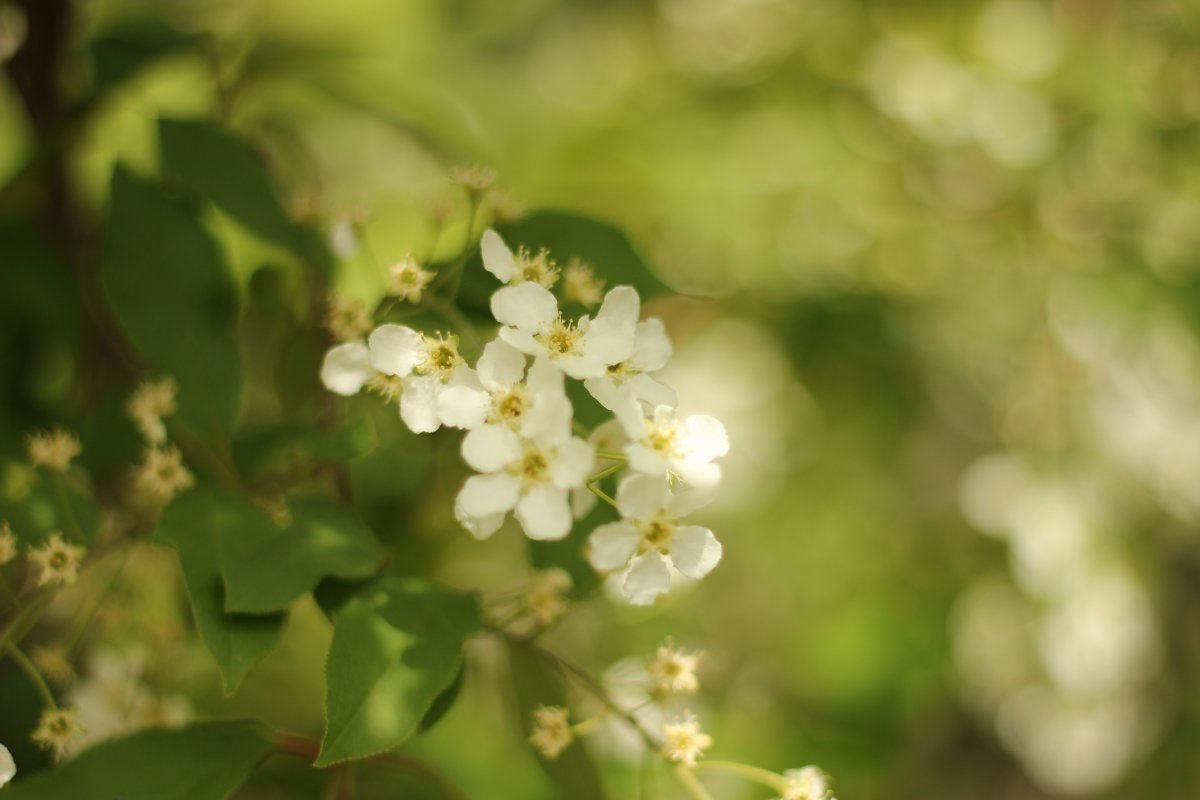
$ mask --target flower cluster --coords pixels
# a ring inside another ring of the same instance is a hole
[[[585,304],[601,302],[594,316],[566,317],[551,289],[558,282],[559,270],[547,251],[511,250],[498,234],[488,229],[480,242],[484,267],[505,285],[491,295],[491,312],[500,326],[497,337],[486,344],[474,366],[466,363],[455,334],[427,334],[399,324],[380,324],[365,338],[337,344],[326,353],[320,376],[328,390],[346,396],[368,389],[399,405],[400,418],[415,433],[430,433],[444,426],[465,430],[462,457],[477,474],[468,478],[458,495],[454,514],[479,539],[492,535],[511,513],[532,540],[564,539],[589,506],[578,498],[587,490],[607,499],[598,481],[625,468],[631,473],[620,482],[614,502],[623,519],[594,530],[588,554],[597,571],[618,574],[623,593],[633,604],[648,604],[670,588],[672,569],[692,578],[704,577],[721,558],[721,546],[709,529],[683,523],[684,517],[710,500],[722,473],[715,461],[728,451],[728,440],[721,422],[706,415],[677,416],[675,392],[652,376],[668,361],[672,348],[660,319],[640,320],[641,301],[633,287],[619,285],[600,297],[602,285],[585,265],[574,261],[563,299]],[[596,450],[595,441],[582,438],[566,386],[567,379],[580,381],[594,399],[614,415],[617,437],[606,436],[614,450]]]
[[[160,507],[166,505],[178,494],[192,487],[194,480],[192,474],[183,466],[181,450],[167,441],[166,419],[176,411],[177,384],[169,377],[153,381],[142,382],[130,397],[127,408],[129,415],[145,438],[148,446],[133,476],[134,487],[140,496],[152,505]]]

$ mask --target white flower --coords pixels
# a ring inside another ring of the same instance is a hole
[[[593,397],[604,407],[613,412],[627,429],[639,430],[646,415],[640,401],[648,403],[650,407],[663,406],[674,407],[677,403],[676,392],[647,374],[663,368],[671,356],[671,345],[661,320],[653,318],[636,323],[632,352],[628,358],[616,364],[610,365],[602,375],[585,380],[585,386]],[[635,309],[632,316],[636,319],[640,309]]]
[[[647,668],[653,694],[661,698],[684,694],[693,694],[699,690],[699,681],[696,675],[696,669],[700,657],[698,653],[688,652],[676,647],[673,641],[669,639],[658,648],[654,658],[650,662]]]
[[[27,554],[28,560],[39,568],[38,586],[72,584],[77,580],[80,566],[86,552],[85,548],[65,542],[60,532],[54,532],[38,548],[30,548]]]
[[[456,500],[456,517],[478,538],[489,536],[499,527],[508,511],[512,510],[528,536],[534,539],[561,539],[567,535],[573,522],[568,496],[570,490],[584,485],[594,461],[594,451],[588,443],[570,435],[570,414],[548,409],[544,413],[556,423],[545,424],[535,419],[532,424],[539,430],[535,438],[523,438],[505,425],[484,425],[469,432],[462,443],[462,453],[468,464],[483,474],[471,477],[465,483]]]
[[[426,288],[436,276],[433,272],[421,268],[412,256],[408,255],[400,261],[388,266],[389,284],[389,291],[391,295],[412,303],[419,303]]]
[[[626,286],[617,287],[608,293],[594,320],[584,315],[577,321],[565,320],[560,313],[556,299],[547,289],[535,283],[527,282],[498,289],[490,299],[493,316],[505,326],[500,331],[501,338],[523,353],[548,357],[556,366],[569,376],[580,380],[602,376],[610,366],[626,361],[633,353],[635,330],[640,304],[636,290]]]
[[[610,419],[596,427],[588,437],[588,441],[597,453],[597,457],[593,470],[597,472],[613,463],[612,459],[604,457],[605,455],[619,453],[623,450],[627,437],[619,421],[615,419]],[[588,487],[584,486],[571,491],[571,509],[576,520],[582,519],[590,513],[598,501],[598,497]]]
[[[4,746],[0,744],[0,788],[10,782],[16,773],[16,765],[9,750]]]
[[[667,759],[694,767],[705,749],[712,744],[712,738],[701,731],[698,720],[694,714],[689,714],[680,722],[662,724],[663,741],[662,752]]]
[[[558,280],[559,272],[555,263],[544,248],[534,255],[523,248],[519,248],[515,256],[500,236],[491,228],[484,232],[481,242],[482,259],[484,267],[502,282],[513,285],[531,281],[549,290]]]
[[[783,775],[785,781],[782,796],[779,800],[832,800],[827,778],[821,770],[813,766],[807,766],[802,768],[785,771]]]
[[[545,359],[538,358],[526,373],[526,356],[502,340],[495,340],[486,345],[475,369],[476,385],[465,384],[447,387],[438,397],[438,414],[445,424],[469,430],[485,425],[505,426],[527,438],[536,438],[545,430],[569,426],[572,410],[565,393],[563,375]]]
[[[578,303],[588,308],[598,304],[602,300],[605,281],[595,275],[591,265],[577,258],[572,258],[564,273],[562,292],[564,300]]]
[[[335,346],[328,351],[321,368],[321,380],[328,390],[344,396],[355,394],[365,386],[374,389],[390,400],[400,398],[400,416],[413,432],[423,433],[436,431],[443,424],[438,415],[438,397],[447,387],[455,385],[473,385],[477,380],[458,352],[456,336],[428,336],[405,326],[385,323],[371,333],[367,344],[350,342]]]
[[[729,447],[728,437],[721,422],[710,415],[692,415],[681,420],[677,419],[675,409],[661,405],[655,407],[652,417],[640,421],[629,425],[625,430],[631,439],[625,450],[631,469],[645,474],[674,476],[695,487],[713,487],[720,481],[720,468],[712,460],[727,454]]]
[[[522,598],[525,607],[534,618],[543,626],[548,626],[564,614],[569,604],[567,595],[573,586],[573,581],[569,573],[560,568],[551,568],[546,570],[535,572],[531,577],[529,585]]]
[[[593,567],[601,571],[625,570],[620,589],[634,605],[649,605],[670,587],[670,565],[689,578],[701,578],[715,567],[722,555],[722,547],[709,529],[693,525],[679,525],[680,518],[710,499],[700,491],[672,492],[665,478],[645,475],[630,475],[619,484],[616,501],[623,520],[598,526],[590,536],[588,558]]]

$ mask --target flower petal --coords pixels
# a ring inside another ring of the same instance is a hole
[[[500,512],[480,517],[474,517],[466,513],[460,504],[456,503],[455,508],[456,519],[474,536],[478,539],[485,539],[491,536],[503,523],[507,512]]]
[[[633,474],[623,479],[618,487],[616,497],[618,509],[623,517],[629,519],[650,519],[668,506],[672,500],[670,487],[665,477]]]
[[[482,236],[481,249],[483,265],[487,271],[491,273],[502,282],[508,283],[516,273],[516,266],[515,257],[498,233],[491,229],[487,229]]]
[[[698,579],[709,573],[721,559],[723,550],[722,546],[709,529],[698,526],[679,526],[672,537],[670,557],[675,567],[687,577]]]
[[[507,473],[501,472],[474,476],[467,479],[456,500],[456,506],[466,515],[478,519],[505,512],[513,508],[518,500],[520,487],[518,480]]]
[[[634,471],[649,475],[665,475],[668,471],[668,463],[657,451],[637,442],[631,442],[625,447],[625,452],[628,457],[629,467]]]
[[[522,448],[520,437],[505,426],[488,424],[478,427],[468,433],[462,443],[462,454],[465,461],[473,468],[481,472],[492,472],[500,469],[522,457]]]
[[[505,325],[514,327],[526,332],[535,333],[543,325],[555,319],[558,313],[557,301],[549,290],[532,281],[499,289],[491,297],[490,306],[495,319]]]
[[[644,373],[631,376],[627,382],[638,399],[646,402],[653,406],[659,406],[664,405],[673,406],[677,404],[677,395],[674,389]]]
[[[602,319],[607,320],[611,323],[625,324],[632,326],[637,324],[640,311],[640,299],[636,290],[630,286],[617,286],[607,293],[593,323],[598,322]]]
[[[632,383],[628,381],[619,383],[605,375],[597,378],[591,378],[584,381],[585,389],[604,407],[613,413],[623,428],[636,430],[644,430],[645,414],[634,391]]]
[[[367,346],[358,342],[350,342],[335,346],[326,353],[320,372],[320,378],[325,387],[336,394],[347,396],[357,393],[376,372],[375,368],[371,365],[370,352]]]
[[[656,550],[651,550],[632,559],[630,569],[622,585],[622,591],[633,605],[651,605],[657,596],[668,591],[670,584],[670,573],[664,557]]]
[[[413,433],[429,433],[437,430],[441,424],[438,414],[438,395],[443,385],[433,376],[419,376],[406,379],[400,401],[400,416]]]
[[[410,374],[415,367],[424,359],[426,350],[421,335],[409,327],[393,324],[386,324],[378,327],[368,336],[372,363],[377,370],[389,375],[404,377]]]
[[[595,452],[590,444],[580,438],[570,438],[560,446],[551,467],[551,475],[554,485],[560,488],[569,489],[583,486],[595,462]]]
[[[627,360],[633,351],[635,329],[633,324],[616,319],[597,316],[584,335],[580,348],[588,360],[607,366],[617,364]],[[564,371],[570,372],[563,366]]]
[[[530,392],[535,393],[549,391],[560,393],[565,392],[565,387],[563,374],[548,357],[538,357],[530,368],[526,377],[526,385]]]
[[[584,519],[592,510],[598,501],[596,495],[585,487],[570,490],[570,504],[573,517],[577,520]]]
[[[476,368],[483,385],[492,390],[507,389],[522,380],[525,373],[526,361],[523,353],[501,339],[494,339],[486,345],[477,363]]]
[[[672,469],[679,478],[695,489],[711,491],[721,482],[722,474],[720,466],[712,462],[701,463],[689,461],[677,461],[671,465]]]
[[[449,426],[470,430],[482,425],[490,408],[491,398],[488,392],[463,386],[448,386],[437,397],[437,413],[442,423]]]
[[[653,372],[663,368],[671,356],[672,347],[661,319],[651,318],[636,324],[634,346],[633,352],[629,360],[631,367],[642,372]]]
[[[587,555],[589,563],[598,571],[612,571],[625,567],[633,555],[640,540],[640,534],[631,524],[621,521],[598,526],[589,537]]]
[[[563,392],[542,392],[533,398],[531,405],[522,422],[521,431],[523,436],[549,446],[569,439],[573,414],[572,406]]]
[[[725,455],[729,449],[729,440],[723,424],[713,416],[699,414],[687,417],[684,421],[684,430],[679,448],[685,453],[688,460],[706,462]]]
[[[566,491],[552,486],[540,485],[535,487],[519,499],[516,506],[516,516],[529,538],[539,540],[555,540],[564,538],[570,531],[573,522]]]

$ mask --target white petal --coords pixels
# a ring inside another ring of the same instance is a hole
[[[563,392],[565,388],[563,374],[548,357],[538,357],[529,369],[526,379],[526,387],[533,393],[546,391]]]
[[[531,355],[543,354],[545,350],[534,338],[534,331],[518,329],[513,327],[505,327],[500,329],[499,336],[503,341],[523,353]]]
[[[669,359],[672,352],[672,347],[663,323],[660,319],[652,318],[636,323],[633,353],[630,359],[630,366],[642,372],[653,372],[663,368]]]
[[[626,566],[633,555],[640,540],[640,535],[634,527],[626,522],[615,522],[598,526],[589,537],[587,555],[590,564],[599,571],[612,571]]]
[[[706,415],[693,415],[685,418],[683,436],[680,442],[680,449],[685,452],[688,460],[701,461],[709,461],[725,455],[729,449],[729,440],[723,424],[714,417]]]
[[[589,437],[589,441],[598,452],[616,453],[622,450],[627,442],[627,436],[619,420],[615,419],[610,419],[595,428]]]
[[[490,537],[503,523],[507,512],[500,512],[480,517],[474,517],[466,513],[460,504],[456,503],[455,508],[456,519],[474,536],[478,539],[484,539]]]
[[[698,579],[709,573],[721,559],[723,548],[710,530],[699,526],[679,526],[672,537],[670,557],[675,567],[687,577]]]
[[[599,357],[589,354],[585,349],[580,352],[563,355],[555,354],[553,363],[568,376],[577,380],[582,380],[599,377],[605,374],[609,363]],[[580,346],[583,348],[587,347],[585,338]]]
[[[521,427],[522,435],[550,447],[569,439],[573,410],[567,395],[561,392],[544,392],[535,396],[528,411],[525,415]]]
[[[485,269],[504,283],[510,281],[516,272],[516,265],[514,256],[501,237],[493,229],[487,229],[482,236],[481,245],[482,259]]]
[[[646,374],[638,374],[630,377],[627,384],[631,387],[637,398],[648,403],[652,406],[666,405],[673,406],[677,404],[677,394],[673,389]]]
[[[672,499],[670,488],[665,476],[635,475],[628,476],[622,480],[618,487],[616,498],[618,509],[623,517],[629,519],[649,519],[669,506]]]
[[[587,357],[606,366],[620,363],[627,360],[632,354],[634,342],[634,325],[611,318],[597,317],[582,338],[580,348]]]
[[[456,504],[465,515],[476,518],[482,518],[505,512],[513,508],[518,499],[520,486],[516,478],[506,473],[501,472],[474,476],[467,479],[457,498]]]
[[[492,295],[490,303],[493,316],[503,324],[534,333],[543,325],[555,319],[558,313],[557,301],[549,290],[532,281],[499,289]]]
[[[481,472],[494,472],[521,458],[522,448],[520,438],[507,427],[500,425],[484,425],[469,431],[462,443],[462,454],[465,461],[473,468]]]
[[[595,506],[598,501],[597,496],[585,487],[574,489],[570,492],[570,503],[572,515],[577,521],[587,516]]]
[[[675,491],[668,504],[668,513],[675,519],[683,518],[711,502],[715,495],[715,485],[696,487]]]
[[[10,782],[16,773],[16,768],[15,763],[8,749],[0,744],[0,787]]]
[[[644,430],[645,415],[630,381],[618,383],[607,375],[596,378],[591,378],[584,381],[585,387],[601,406],[613,412],[618,421],[625,429]]]
[[[335,346],[326,353],[320,372],[320,378],[325,387],[336,394],[347,396],[357,393],[376,372],[370,361],[370,353],[367,346],[358,342],[350,342]]]
[[[671,465],[674,472],[686,483],[691,487],[703,490],[712,490],[720,483],[722,475],[719,465],[709,462],[704,463],[685,461],[678,461]]]
[[[400,401],[400,416],[413,433],[429,433],[437,430],[441,424],[438,414],[438,395],[443,386],[440,381],[430,376],[406,378]]]
[[[526,360],[523,353],[501,339],[496,339],[486,345],[476,365],[479,377],[484,386],[492,390],[507,389],[522,380],[525,372]]]
[[[665,475],[668,471],[668,463],[660,456],[658,452],[637,442],[632,442],[626,446],[625,452],[628,457],[629,466],[632,470],[649,475]]]
[[[595,453],[591,445],[579,438],[571,438],[560,446],[551,467],[551,474],[554,485],[566,489],[583,486],[595,462]]]
[[[538,485],[521,497],[516,506],[516,517],[530,538],[540,540],[555,540],[564,538],[570,531],[573,522],[566,491],[552,486]]]
[[[640,300],[635,288],[628,286],[617,286],[607,293],[597,314],[594,322],[598,322],[602,319],[615,323],[625,324],[631,326],[636,325],[640,312]]]
[[[489,392],[469,388],[465,386],[448,386],[437,397],[437,413],[442,423],[449,426],[470,430],[482,425],[490,408],[491,400]]]
[[[410,374],[415,367],[424,358],[426,350],[420,334],[408,327],[394,324],[386,324],[378,327],[370,334],[368,342],[370,347],[371,361],[376,369],[389,375],[404,377]]]
[[[461,364],[453,369],[446,383],[449,386],[460,386],[477,390],[483,390],[484,388],[475,370],[465,364]]]
[[[656,550],[652,550],[634,558],[629,571],[622,585],[622,591],[633,605],[651,605],[658,595],[666,592],[670,585],[670,574],[664,557]]]

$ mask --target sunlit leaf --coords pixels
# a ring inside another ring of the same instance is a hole
[[[475,597],[416,580],[384,582],[348,603],[335,617],[333,638],[326,667],[326,694],[327,725],[318,767],[368,756],[393,748],[414,733],[439,696],[453,683],[461,667],[463,641],[479,627],[479,606]]]

